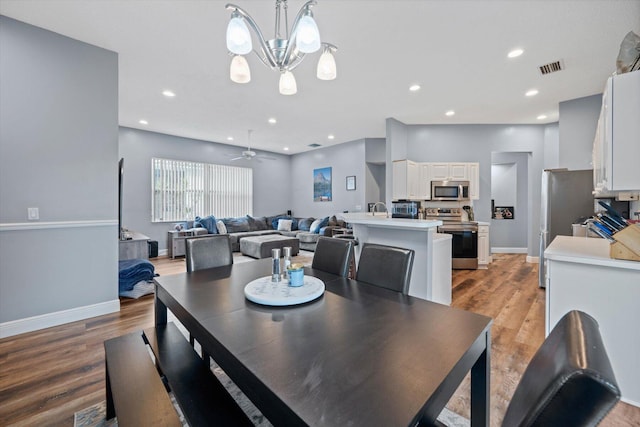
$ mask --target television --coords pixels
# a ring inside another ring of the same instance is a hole
[[[123,170],[124,158],[119,159],[119,176],[118,199],[118,240],[125,240],[124,231],[122,224],[122,217],[123,195]]]

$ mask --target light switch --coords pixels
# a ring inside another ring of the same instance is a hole
[[[35,207],[32,207],[28,208],[28,220],[39,220],[39,208]]]

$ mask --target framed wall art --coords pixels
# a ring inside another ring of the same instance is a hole
[[[352,191],[356,190],[356,176],[347,176],[346,179],[346,190],[348,191]]]
[[[314,169],[313,174],[313,193],[314,201],[332,201],[332,167],[326,167],[324,168]]]

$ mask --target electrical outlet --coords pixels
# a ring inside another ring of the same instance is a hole
[[[28,220],[39,220],[39,208],[35,207],[32,207],[28,208]]]

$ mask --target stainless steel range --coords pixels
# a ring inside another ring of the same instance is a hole
[[[426,219],[434,219],[443,221],[443,225],[438,227],[438,233],[452,234],[452,269],[478,269],[478,241],[477,237],[478,229],[478,224],[474,221],[463,221],[463,210],[460,208],[445,208],[431,207],[425,209],[426,215]]]

